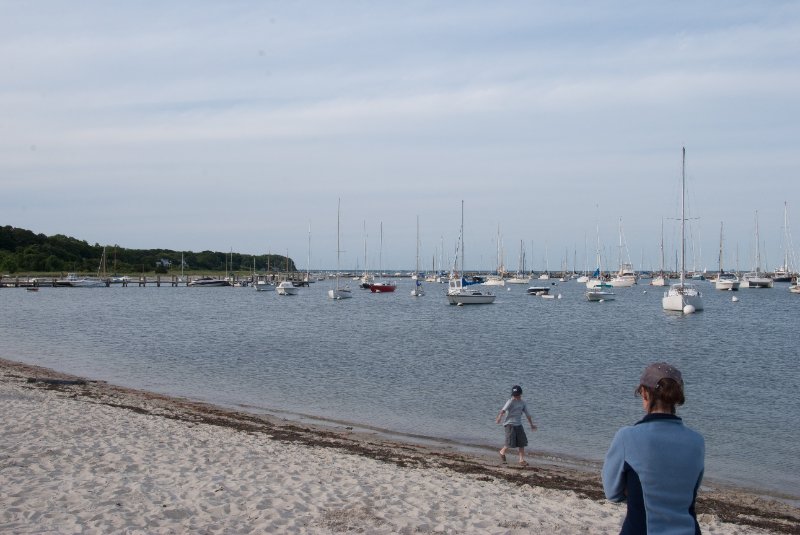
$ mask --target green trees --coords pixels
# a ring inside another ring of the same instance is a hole
[[[62,235],[47,236],[11,226],[1,226],[0,231],[0,271],[9,274],[32,272],[74,272],[95,273],[99,268],[104,249],[106,256],[106,272],[111,273],[138,273],[144,271],[156,271],[160,273],[180,273],[182,253],[185,270],[219,272],[227,271],[250,271],[255,263],[256,271],[264,272],[267,266],[273,271],[286,271],[286,257],[277,255],[251,255],[206,251],[198,252],[184,252],[161,249],[141,250],[123,248],[116,245],[103,246],[99,244],[90,245],[85,241]],[[289,258],[289,271],[297,271],[294,262]]]

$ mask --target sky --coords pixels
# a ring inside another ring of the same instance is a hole
[[[620,258],[640,269],[659,269],[662,237],[667,267],[674,267],[680,246],[681,150],[686,149],[687,269],[717,269],[722,227],[724,268],[751,269],[759,249],[764,269],[782,265],[787,233],[800,237],[800,3],[792,1],[503,1],[314,2],[308,1],[0,1],[0,224],[129,248],[288,254],[302,267],[336,268],[338,220],[340,269],[415,269],[418,217],[420,269],[452,266],[463,216],[466,269],[495,270],[500,255],[507,269],[517,270],[523,248],[527,269],[595,268],[598,249],[604,269],[617,269]]]

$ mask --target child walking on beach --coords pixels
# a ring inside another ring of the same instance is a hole
[[[502,462],[506,463],[506,453],[509,448],[517,448],[519,457],[519,466],[529,466],[525,459],[525,448],[528,443],[521,418],[524,413],[530,425],[531,430],[534,431],[538,428],[533,422],[530,413],[528,412],[526,403],[522,399],[522,389],[518,384],[512,387],[511,393],[512,397],[505,404],[497,416],[496,423],[501,423],[501,419],[505,416],[503,423],[505,432],[505,445],[499,452]]]

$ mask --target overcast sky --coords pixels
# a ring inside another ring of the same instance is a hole
[[[341,264],[344,269],[364,268],[365,240],[368,267],[377,269],[383,225],[382,268],[413,269],[415,261],[416,219],[418,215],[423,269],[442,258],[448,268],[456,247],[464,200],[466,267],[472,269],[494,269],[499,233],[507,267],[517,269],[521,242],[525,244],[528,267],[560,269],[565,260],[593,269],[598,232],[606,268],[617,268],[620,221],[628,256],[637,268],[658,268],[662,219],[667,263],[674,266],[679,234],[681,147],[686,146],[687,204],[691,220],[688,267],[716,269],[721,223],[724,227],[726,267],[753,267],[757,212],[764,267],[773,269],[783,262],[784,202],[800,245],[800,3],[794,1],[364,2],[0,1],[0,224],[122,247],[288,254],[305,267],[311,226],[311,268],[336,266],[337,199],[341,198]]]

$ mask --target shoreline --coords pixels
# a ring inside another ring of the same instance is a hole
[[[36,366],[0,359],[0,394],[15,400],[27,394],[44,397],[57,415],[66,403],[74,402],[79,410],[97,407],[112,411],[114,421],[143,417],[168,427],[187,444],[194,445],[197,439],[190,434],[199,427],[223,432],[226,447],[242,447],[242,455],[252,455],[263,444],[278,450],[288,447],[313,450],[317,455],[333,456],[332,466],[349,467],[352,462],[355,470],[363,462],[377,463],[390,479],[411,476],[410,489],[414,488],[419,477],[444,477],[447,485],[451,478],[479,493],[483,487],[501,486],[507,493],[530,493],[539,499],[554,498],[563,508],[555,514],[556,519],[521,520],[519,525],[503,525],[503,507],[496,510],[497,524],[488,532],[513,532],[517,528],[532,528],[534,521],[561,523],[560,533],[574,533],[586,530],[566,528],[589,525],[598,532],[616,533],[624,513],[624,506],[611,504],[604,499],[598,472],[564,465],[536,455],[529,456],[530,467],[524,470],[501,465],[490,455],[473,452],[468,446],[422,437],[411,437],[334,422],[330,425],[280,417],[215,406],[210,404],[117,386],[101,381],[94,381]],[[698,498],[697,511],[704,533],[752,533],[754,529],[764,533],[797,533],[800,529],[800,509],[754,492],[705,484]],[[395,517],[380,517],[380,523],[372,512],[363,519],[371,532],[380,527],[391,532],[401,525]],[[300,480],[313,479],[321,468],[313,457],[298,462]],[[444,530],[488,531],[486,527],[470,524],[471,520],[455,516]],[[430,531],[438,529],[419,513],[403,520],[411,530],[427,526]],[[313,522],[325,520],[335,523],[328,511],[315,515],[303,530],[336,528]],[[10,510],[23,514],[34,495],[25,499],[23,489],[18,491],[18,502]],[[401,486],[393,498],[407,504],[415,501]],[[351,494],[353,489],[346,485],[336,490],[336,498]],[[170,476],[171,465],[161,466],[156,462],[160,476]],[[0,526],[19,526],[8,521],[10,513],[5,512]],[[442,503],[455,499],[440,487]],[[173,529],[185,526],[186,519],[173,519]],[[0,471],[5,477],[9,464],[4,458]],[[6,443],[4,450],[12,457],[16,454]],[[92,486],[98,483],[89,476],[86,485]],[[589,516],[572,518],[581,512]],[[537,526],[542,528],[554,525],[545,523]],[[424,440],[424,444],[414,442],[414,438]],[[150,442],[162,438],[150,436]],[[464,513],[468,518],[471,512],[469,508]],[[486,512],[488,522],[494,518]],[[257,446],[249,442],[257,438]]]

